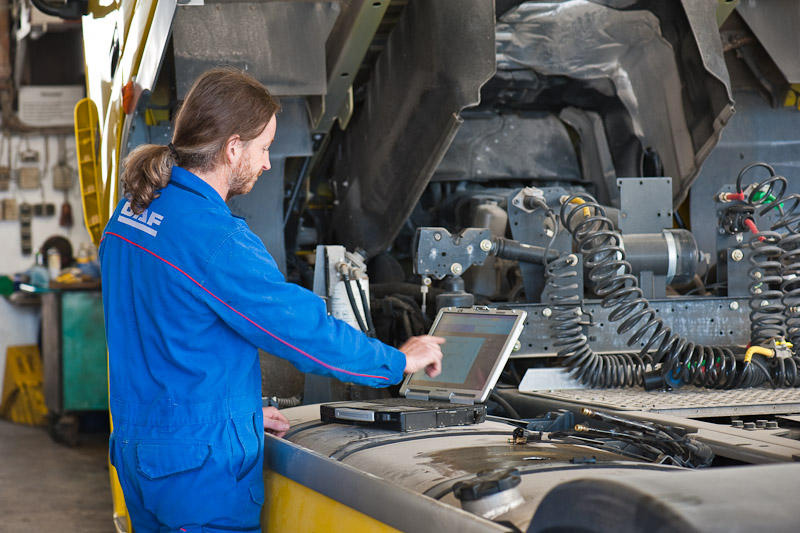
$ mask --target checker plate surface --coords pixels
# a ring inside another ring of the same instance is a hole
[[[531,392],[527,394],[557,401],[602,407],[607,409],[641,411],[696,417],[800,413],[800,389],[778,389],[764,388],[725,390],[714,390],[686,387],[675,391],[644,391],[640,389],[574,390],[558,390],[543,392]]]

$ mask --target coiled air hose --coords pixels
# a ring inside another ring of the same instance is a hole
[[[751,262],[754,266],[749,273],[754,282],[750,284],[751,329],[751,345],[755,346],[779,343],[784,343],[794,349],[790,357],[773,357],[765,367],[768,372],[769,381],[775,386],[800,387],[800,309],[800,193],[784,195],[789,182],[786,178],[777,174],[771,165],[759,161],[744,167],[737,177],[736,190],[745,198],[745,202],[753,208],[758,208],[758,214],[763,217],[774,210],[778,213],[778,218],[771,226],[769,231],[757,233],[750,245],[752,249]],[[746,173],[755,168],[764,168],[770,175],[766,178],[743,189],[743,179]]]
[[[582,329],[580,300],[582,295],[578,294],[573,267],[577,258],[571,254],[564,254],[546,265],[547,284],[553,299],[551,319],[554,332],[554,344],[563,363],[579,381],[592,387],[617,387],[643,385],[654,388],[666,385],[690,384],[712,388],[730,388],[755,381],[738,372],[733,351],[725,347],[696,344],[672,332],[644,297],[621,245],[621,239],[604,209],[591,195],[582,193],[570,196],[561,205],[560,221],[573,237],[577,250],[583,257],[589,280],[603,307],[610,309],[609,321],[619,324],[616,333],[629,336],[627,346],[642,345],[639,354],[598,354],[593,352]],[[645,379],[646,370],[659,366],[661,378],[656,385]]]

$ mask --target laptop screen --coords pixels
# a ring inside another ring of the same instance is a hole
[[[443,347],[442,373],[431,379],[423,370],[414,374],[406,385],[413,387],[482,390],[489,379],[514,329],[519,318],[516,314],[466,313],[450,312],[444,311],[441,316],[432,334],[447,339]]]

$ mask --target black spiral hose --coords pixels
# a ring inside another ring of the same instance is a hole
[[[769,177],[748,187],[747,204],[758,208],[758,214],[763,217],[773,210],[778,212],[778,218],[770,227],[770,231],[757,234],[752,244],[756,258],[751,263],[763,262],[763,285],[759,287],[755,282],[751,286],[751,344],[765,344],[770,341],[785,339],[793,345],[790,357],[775,357],[762,361],[757,374],[761,375],[768,371],[768,379],[774,386],[791,387],[800,387],[800,311],[800,216],[800,194],[795,193],[784,195],[788,184],[787,178],[777,175],[773,167],[765,163],[757,162],[744,167],[737,178],[737,192],[742,192],[743,176],[752,169],[761,167],[768,171]],[[763,292],[755,292],[755,288],[761,288]]]
[[[779,244],[782,235],[772,231],[758,233],[750,244],[751,252],[749,259],[752,267],[748,272],[751,279],[749,287],[750,296],[749,303],[750,308],[751,336],[750,345],[766,345],[775,338],[783,339],[786,335],[786,329],[784,313],[783,292],[781,287],[783,280],[781,258],[784,252]]]
[[[582,193],[570,196],[561,206],[560,215],[561,224],[572,234],[578,252],[582,254],[590,283],[601,300],[601,306],[611,309],[608,319],[613,323],[619,323],[616,333],[629,336],[628,347],[641,343],[643,347],[637,355],[598,356],[591,351],[579,326],[580,307],[576,284],[568,283],[560,275],[569,256],[561,257],[546,269],[549,287],[559,296],[552,314],[559,355],[575,377],[584,383],[599,387],[626,386],[643,383],[645,369],[659,365],[665,384],[689,384],[712,388],[731,388],[744,381],[737,376],[735,355],[726,347],[696,344],[674,333],[662,320],[644,297],[621,245],[621,238],[601,205],[590,195]]]
[[[781,258],[783,279],[781,287],[783,294],[783,301],[786,317],[786,332],[787,340],[796,346],[800,346],[800,233],[796,233],[785,236],[780,243],[783,253]]]
[[[547,285],[551,300],[551,319],[555,347],[563,365],[569,368],[573,377],[585,385],[595,388],[643,386],[646,367],[645,361],[638,354],[597,354],[589,347],[587,338],[582,329],[580,298],[578,293],[577,272],[573,269],[578,259],[572,254],[565,254],[557,259],[548,263],[546,269]]]

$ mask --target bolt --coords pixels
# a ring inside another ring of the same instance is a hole
[[[542,311],[542,316],[546,317],[544,318],[549,318],[552,314],[552,310],[549,308],[544,308]]]
[[[461,264],[459,263],[453,263],[450,269],[452,273],[453,274],[458,276],[459,275],[463,272],[463,268]]]
[[[762,289],[758,288],[756,288],[753,290],[753,294],[760,294],[762,293]]]
[[[519,351],[521,349],[521,345],[520,341],[516,341],[515,346],[514,344],[513,351],[515,352]]]
[[[734,301],[729,304],[729,308],[734,311],[738,310],[739,309],[739,305],[738,302]]]
[[[769,305],[769,301],[767,300],[762,300],[760,304],[761,307],[765,307]]]
[[[762,278],[762,274],[760,271],[756,271],[752,273],[752,277],[755,279],[760,279]]]
[[[743,258],[743,252],[739,249],[734,249],[731,253],[731,257],[733,260],[737,262],[742,260]]]
[[[483,239],[480,243],[480,249],[485,252],[489,252],[491,250],[492,246],[492,242],[488,239]]]
[[[566,262],[568,266],[573,266],[577,264],[578,260],[577,256],[575,254],[571,254],[566,258]]]
[[[427,276],[426,276],[422,278],[422,281],[423,285],[428,286],[430,286],[432,282],[431,278]]]
[[[466,247],[467,254],[472,254],[472,253],[474,249],[473,244],[472,246],[471,244]]]
[[[434,240],[437,241],[441,240],[442,236],[439,232],[435,232],[437,233],[434,233]]]
[[[739,234],[736,234],[735,239],[737,243],[742,243],[743,241],[743,236],[741,233],[737,233]]]
[[[718,233],[721,234],[725,234],[725,232],[724,228],[720,227],[718,230]]]

